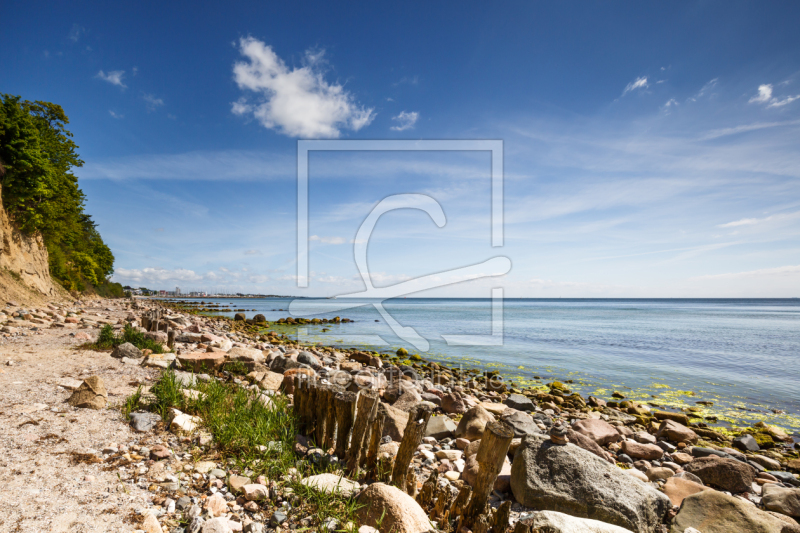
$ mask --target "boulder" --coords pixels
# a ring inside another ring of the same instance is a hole
[[[553,511],[539,511],[528,515],[523,515],[521,521],[528,526],[530,531],[540,531],[550,533],[633,533],[629,530],[618,526],[595,520],[583,518],[579,518],[566,514]]]
[[[176,358],[176,355],[172,353],[166,353],[158,354],[149,352],[141,362],[141,366],[158,368],[167,369],[171,367]],[[127,360],[123,359],[123,363]]]
[[[308,365],[314,367],[321,366],[320,362],[316,356],[310,352],[306,351],[301,351],[297,356],[297,362]]]
[[[250,478],[245,476],[231,475],[228,480],[228,482],[230,489],[233,493],[239,493],[245,485],[251,484],[252,482]]]
[[[223,364],[227,354],[220,352],[196,352],[178,355],[177,358],[183,368],[196,373],[214,370]]]
[[[348,498],[360,490],[360,485],[356,482],[332,473],[323,473],[302,479],[300,483],[306,486],[314,488],[318,491],[330,494],[336,493]]]
[[[433,529],[426,513],[412,497],[395,487],[382,483],[374,483],[360,494],[357,501],[362,506],[357,511],[358,523],[378,528],[382,531],[390,531],[394,533],[425,533]]]
[[[154,331],[152,332],[147,332],[144,334],[146,338],[153,341],[157,343],[166,344],[168,340],[168,336],[166,332],[160,331]]]
[[[592,440],[599,445],[602,446],[622,440],[622,437],[614,426],[603,420],[599,419],[583,419],[576,422],[572,427],[575,432],[584,435]]]
[[[714,490],[685,478],[672,476],[668,479],[664,485],[663,490],[674,506],[680,506],[683,500],[687,497],[699,492],[706,490]]]
[[[693,474],[700,478],[704,484],[712,485],[733,493],[739,493],[749,491],[755,478],[756,472],[755,468],[746,463],[729,458],[709,456],[698,458],[684,466],[685,471]]]
[[[201,421],[200,418],[186,414],[174,408],[170,410],[169,419],[169,427],[172,432],[177,434],[184,433],[191,433],[197,428]]]
[[[533,411],[535,406],[532,401],[527,397],[523,395],[519,394],[511,394],[504,402],[508,407],[519,411]]]
[[[456,423],[447,416],[433,416],[429,421],[425,433],[425,437],[433,437],[439,440],[452,437],[457,427]]]
[[[783,487],[773,483],[774,484],[765,484],[762,488],[762,502],[765,508],[768,510],[794,517],[800,517],[800,489]]]
[[[608,462],[614,463],[614,461],[609,453],[594,441],[588,437],[582,434],[576,432],[570,428],[567,432],[567,437],[570,442],[583,449],[590,452]]]
[[[517,451],[512,465],[511,486],[516,501],[528,507],[563,512],[578,517],[595,519],[643,533],[654,533],[672,504],[667,497],[650,486],[626,474],[619,468],[572,444],[562,446],[552,443],[548,437],[541,435],[526,435]]]
[[[450,414],[461,414],[465,413],[470,409],[465,399],[459,394],[454,392],[454,393],[445,394],[441,399],[441,407],[444,412]]]
[[[142,356],[142,352],[137,347],[127,341],[126,343],[120,345],[115,348],[114,349],[111,354],[112,357],[120,359],[124,357],[132,359],[140,359]]]
[[[501,414],[499,418],[514,430],[514,437],[522,437],[528,434],[539,434],[542,432],[531,416],[521,411],[509,408]]]
[[[689,496],[684,499],[679,512],[673,520],[670,533],[684,533],[687,528],[695,528],[703,533],[786,533],[797,531],[796,527],[775,517],[768,513],[760,510],[752,504],[741,499],[724,494],[718,491],[706,490]]]
[[[256,314],[251,320],[255,323],[262,323],[267,321],[265,315],[261,314]]]
[[[697,442],[699,438],[697,434],[691,429],[673,420],[666,419],[668,420],[663,420],[656,435],[657,438],[671,441],[677,443],[683,442],[689,444],[693,444]]]
[[[228,518],[222,517],[218,517],[201,523],[200,533],[234,533],[230,526]],[[198,516],[195,520],[200,519]],[[191,532],[191,526],[189,531]]]
[[[264,376],[258,383],[259,388],[263,390],[268,390],[275,391],[279,390],[283,381],[283,375],[270,371],[264,372]]]
[[[422,400],[421,395],[414,389],[409,389],[392,404],[392,407],[406,412],[411,412]]]
[[[266,358],[261,350],[251,348],[237,347],[239,346],[231,348],[228,352],[228,356],[231,361],[238,361],[258,363],[264,363]]]
[[[481,438],[487,424],[495,421],[495,417],[480,406],[475,406],[467,411],[459,422],[455,432],[456,437],[462,437],[472,441],[477,440]]]
[[[753,436],[749,434],[744,434],[737,437],[733,440],[733,447],[742,451],[748,451],[752,452],[759,451],[760,447]]]
[[[92,376],[85,379],[82,383],[72,394],[68,400],[68,404],[74,407],[95,409],[99,410],[105,408],[107,404],[108,396],[102,379],[98,376]]]
[[[389,436],[393,441],[400,442],[402,439],[408,420],[408,413],[395,408],[387,404],[381,402],[378,407],[379,411],[385,414],[383,433],[383,436]]]
[[[622,443],[621,452],[635,459],[642,459],[650,461],[660,459],[663,455],[663,450],[658,446],[654,444],[643,444],[628,440],[627,440]]]
[[[151,430],[161,421],[161,417],[154,413],[141,411],[139,412],[133,412],[129,415],[131,427],[137,432],[146,432]]]
[[[677,413],[662,411],[655,411],[651,414],[658,420],[672,420],[681,424],[685,426],[689,426],[689,420],[688,416],[684,413]]]

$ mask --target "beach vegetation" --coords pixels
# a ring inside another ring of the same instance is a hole
[[[163,344],[155,341],[146,337],[145,334],[132,327],[130,324],[126,324],[120,333],[117,335],[111,325],[105,325],[100,331],[97,339],[95,343],[83,347],[103,350],[112,349],[122,344],[127,343],[132,344],[141,350],[148,349],[157,354],[164,353],[165,349]]]

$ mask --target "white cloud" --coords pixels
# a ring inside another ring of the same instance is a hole
[[[315,235],[309,237],[309,241],[316,241],[320,242],[324,244],[333,244],[337,245],[339,244],[343,244],[348,241],[341,237],[322,237]]]
[[[666,102],[663,107],[663,109],[668,110],[672,107],[678,106],[679,105],[678,101],[674,98],[672,98]]]
[[[754,225],[766,222],[794,219],[800,217],[800,212],[777,214],[762,218],[745,218],[716,226],[722,228],[738,227],[743,226]]]
[[[371,123],[375,115],[373,108],[365,108],[357,104],[352,94],[336,83],[329,83],[323,78],[323,51],[306,51],[304,66],[293,69],[287,66],[271,47],[256,39],[249,37],[239,40],[240,53],[248,60],[235,63],[233,70],[235,80],[240,89],[255,92],[258,96],[254,104],[243,98],[232,104],[232,113],[239,115],[252,115],[264,126],[289,136],[309,138],[335,138],[340,136],[342,128],[357,131]]]
[[[781,100],[774,98],[773,99],[767,107],[781,107],[790,103],[796,100],[800,99],[800,94],[795,96],[789,96]]]
[[[201,281],[208,278],[208,275],[203,276],[196,273],[192,270],[184,269],[178,269],[172,270],[160,268],[147,267],[143,269],[131,269],[119,268],[115,269],[114,279],[121,279],[138,283],[151,283],[171,281]]]
[[[771,84],[763,84],[758,87],[758,94],[750,98],[749,103],[764,103],[768,102],[772,99],[772,95],[773,89]]]
[[[624,90],[622,94],[623,96],[629,92],[639,89],[648,87],[648,77],[640,77],[635,80],[627,85]]]
[[[717,84],[719,78],[714,78],[705,84],[700,90],[697,94],[687,100],[694,102],[698,99],[710,93]]]
[[[762,277],[785,276],[791,276],[800,275],[800,265],[790,265],[772,268],[768,268],[742,272],[700,276],[689,278],[694,281],[701,280],[711,280],[718,279],[723,280]]]
[[[125,74],[125,70],[110,71],[106,73],[101,69],[96,76],[96,77],[101,79],[112,84],[124,88],[128,87],[123,83],[123,78]]]
[[[258,250],[252,249],[250,250],[246,250],[244,253],[244,255],[259,255],[262,253]]]
[[[758,87],[758,94],[757,94],[750,98],[749,103],[767,104],[767,108],[776,107],[782,107],[791,103],[796,100],[800,99],[800,95],[788,96],[782,99],[773,96],[773,86],[770,84],[763,84]]]
[[[117,113],[112,110],[109,110],[110,115],[114,118],[116,119],[120,119],[124,118],[124,115],[120,114]]]
[[[147,105],[148,111],[154,111],[159,107],[164,105],[163,99],[155,97],[154,95],[145,93],[142,97],[144,101],[145,101]]]
[[[729,135],[770,128],[796,125],[800,125],[800,120],[793,120],[791,121],[761,123],[757,123],[737,126],[733,127],[711,130],[699,138],[701,140],[709,140]]]
[[[402,131],[407,130],[413,128],[419,117],[418,112],[410,112],[402,111],[401,113],[391,119],[398,122],[397,126],[392,126],[390,130],[398,131]]]

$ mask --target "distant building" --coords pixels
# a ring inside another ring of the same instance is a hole
[[[180,296],[181,295],[181,291],[180,287],[176,287],[175,294],[176,296]]]

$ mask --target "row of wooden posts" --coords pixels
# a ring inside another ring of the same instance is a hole
[[[448,484],[437,483],[438,470],[434,470],[418,492],[416,473],[411,461],[423,438],[432,413],[431,406],[424,404],[416,407],[409,413],[407,424],[390,472],[378,457],[386,414],[375,391],[349,392],[338,386],[323,384],[304,375],[297,375],[294,379],[293,409],[300,426],[300,433],[307,436],[319,447],[345,460],[347,474],[358,478],[360,471],[369,479],[377,479],[388,482],[412,496],[429,514],[432,520],[437,520],[441,530],[463,531],[468,529],[474,533],[505,533],[510,513],[510,502],[506,502],[493,512],[487,510],[487,502],[513,437],[513,430],[502,422],[492,422],[486,425],[476,457],[479,467],[477,479],[473,488],[465,484],[454,498]]]
[[[142,313],[141,318],[141,325],[146,331],[150,332],[163,331],[167,333],[167,345],[171,350],[174,346],[176,334],[176,330],[170,329],[168,324],[163,315],[163,308],[159,307]]]

